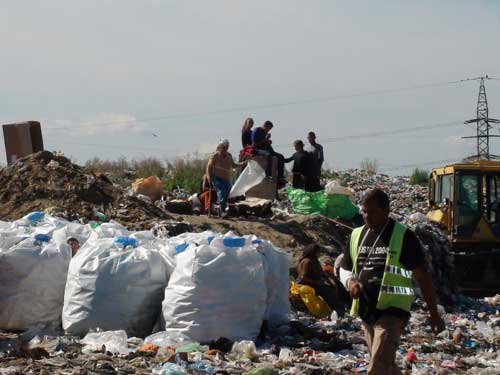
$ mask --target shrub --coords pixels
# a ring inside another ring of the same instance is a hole
[[[201,158],[195,155],[193,158],[179,158],[172,161],[166,161],[166,173],[163,179],[164,181],[164,189],[170,191],[177,188],[182,188],[189,193],[196,193],[200,188],[201,182],[207,166],[208,158]]]
[[[429,171],[423,169],[415,168],[410,178],[410,183],[414,185],[426,185],[428,184],[429,176]]]
[[[375,175],[378,171],[378,166],[379,168],[378,161],[375,159],[370,159],[366,158],[361,162],[360,167],[360,169],[370,175]]]

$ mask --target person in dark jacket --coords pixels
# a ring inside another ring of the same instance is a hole
[[[296,140],[294,143],[294,147],[296,151],[292,156],[284,160],[285,163],[294,162],[292,169],[293,177],[292,184],[293,188],[298,189],[302,189],[307,191],[311,191],[310,175],[311,173],[311,157],[309,153],[304,150],[304,143],[300,140]]]
[[[254,128],[252,131],[252,145],[254,148],[257,155],[262,155],[270,157],[277,157],[277,162],[278,186],[285,184],[286,182],[284,179],[284,156],[273,149],[272,144],[270,131],[274,126],[271,121],[265,121],[261,127]],[[269,177],[271,171],[267,169],[266,173]],[[268,164],[271,166],[271,163]]]
[[[308,133],[308,137],[309,145],[305,147],[305,151],[310,152],[312,159],[312,170],[310,178],[311,182],[312,191],[318,191],[322,189],[320,181],[321,175],[322,166],[324,161],[324,154],[322,145],[316,143],[316,134],[312,131]]]

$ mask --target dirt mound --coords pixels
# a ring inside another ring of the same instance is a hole
[[[114,219],[132,228],[139,226],[144,227],[144,221],[151,219],[170,219],[169,215],[159,208],[132,196],[128,196],[123,189],[112,184],[110,180],[103,174],[94,174],[75,164],[65,157],[46,151],[42,151],[21,159],[11,165],[0,170],[0,220],[15,220],[33,211],[40,210],[47,210],[62,217],[72,220],[94,220],[99,219],[99,212],[105,215],[110,219]]]

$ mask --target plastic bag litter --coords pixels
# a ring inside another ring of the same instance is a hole
[[[163,331],[160,331],[149,336],[145,338],[144,342],[152,344],[161,347],[171,347],[176,348],[192,341],[187,337],[181,333],[171,333]]]
[[[8,249],[0,249],[0,328],[7,330],[24,330],[36,324],[60,321],[67,272],[71,257],[71,252],[65,242],[57,243],[55,239],[51,239],[47,242],[38,241],[34,237],[26,238]]]
[[[325,185],[325,192],[327,195],[331,195],[336,194],[345,195],[349,196],[352,201],[355,197],[354,196],[355,194],[353,190],[347,187],[341,185],[339,181],[337,180],[332,180]]]
[[[263,181],[266,176],[266,172],[257,162],[253,160],[249,160],[246,167],[239,176],[232,187],[229,197],[244,196],[248,190],[259,184]]]
[[[173,261],[165,254],[153,246],[146,245],[135,248],[123,248],[122,244],[116,243],[110,238],[89,240],[72,260],[69,269],[64,298],[63,320],[63,327],[68,334],[77,335],[84,335],[90,330],[98,328],[108,330],[125,329],[128,334],[132,336],[144,337],[151,333],[161,310],[161,304],[163,293],[173,266]]]
[[[342,194],[327,195],[324,191],[314,192],[307,192],[303,190],[290,188],[288,191],[288,196],[295,213],[308,214],[321,214],[333,218],[339,218],[349,220],[351,219],[359,213],[359,208],[350,200],[349,196]]]
[[[152,370],[153,374],[162,375],[181,375],[188,374],[188,372],[182,367],[174,363],[167,362],[157,367]]]
[[[194,341],[205,342],[223,337],[233,340],[255,339],[259,333],[266,309],[267,288],[266,287],[263,255],[257,251],[250,238],[244,239],[244,247],[231,247],[236,244],[242,241],[229,233],[225,236],[217,235],[207,244],[199,245],[192,243],[184,250],[176,255],[176,267],[165,290],[165,297],[163,303],[163,314],[165,322],[165,331],[172,333],[182,333]]]
[[[413,223],[425,223],[429,221],[429,220],[425,214],[418,212],[415,213],[409,216],[410,221]]]
[[[315,291],[312,287],[292,282],[290,289],[290,294],[300,297],[310,313],[314,316],[320,318],[330,316],[331,310],[328,305],[323,299],[322,297],[316,295]]]
[[[88,333],[80,342],[85,345],[87,350],[94,351],[101,351],[105,345],[105,351],[108,351],[112,353],[116,353],[126,355],[134,350],[128,349],[127,338],[127,333],[123,330],[115,330],[117,331],[92,332]]]
[[[250,359],[258,357],[256,347],[254,342],[249,340],[241,340],[243,341],[235,342],[232,347],[231,352],[239,356]]]

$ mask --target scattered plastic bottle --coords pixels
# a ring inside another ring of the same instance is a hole
[[[292,362],[293,356],[292,357],[292,352],[291,350],[286,348],[282,348],[279,353],[278,359],[279,361],[284,363],[288,363]]]

